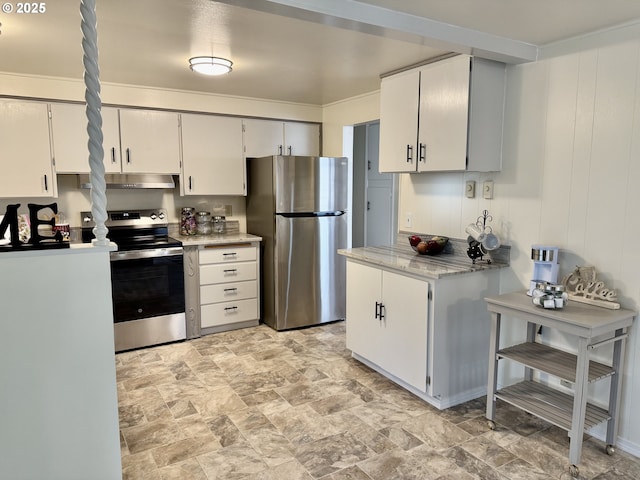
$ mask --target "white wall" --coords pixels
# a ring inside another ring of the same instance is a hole
[[[99,480],[121,480],[121,468],[110,273],[108,246],[62,250],[2,253],[0,257],[0,304],[2,308],[0,327],[0,407],[1,415],[0,440],[0,479]]]
[[[594,265],[607,285],[617,289],[622,306],[636,310],[640,308],[640,252],[637,242],[640,237],[640,216],[637,212],[640,201],[640,81],[640,41],[635,40],[570,54],[529,64],[508,67],[508,74],[502,171],[494,174],[450,173],[402,175],[399,214],[413,212],[413,230],[466,239],[464,228],[487,208],[493,216],[493,226],[505,243],[511,245],[511,268],[502,271],[501,287],[504,292],[526,289],[532,273],[531,244],[546,244],[560,247],[561,278],[578,265]],[[620,447],[640,456],[640,412],[633,403],[640,402],[640,354],[636,353],[640,342],[640,326],[634,325],[627,343],[620,425]],[[480,184],[487,179],[495,181],[494,200],[464,198],[464,181],[474,179]],[[354,123],[349,101],[325,110],[325,117],[336,127]],[[543,340],[570,349],[574,347],[573,340],[544,332]],[[366,111],[370,119],[376,118],[372,96],[367,108],[363,108],[363,99],[356,99],[353,105],[356,112]],[[591,388],[597,402],[606,403],[606,381]],[[508,340],[524,339],[524,324],[507,331]],[[331,152],[342,143],[329,134],[325,140],[325,150]],[[611,351],[604,348],[598,355],[607,360]]]
[[[327,105],[323,109],[322,123],[323,139],[322,151],[325,156],[344,156],[343,143],[343,127],[356,125],[379,119],[379,91],[368,94],[356,97]]]

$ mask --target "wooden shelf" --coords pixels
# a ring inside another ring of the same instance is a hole
[[[567,431],[571,431],[574,397],[533,381],[525,381],[502,389],[495,393],[495,398],[500,399],[536,416]],[[586,403],[585,431],[611,418],[608,411],[600,407]]]
[[[497,354],[498,358],[507,358],[518,362],[526,366],[555,376],[575,384],[576,376],[577,356],[539,343],[526,342],[500,350]],[[615,374],[615,370],[611,367],[595,361],[590,361],[589,366],[588,381],[593,382]]]

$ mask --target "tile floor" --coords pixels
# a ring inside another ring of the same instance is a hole
[[[497,408],[497,430],[489,431],[484,416],[484,398],[440,412],[351,358],[345,347],[345,324],[341,322],[312,328],[278,333],[264,326],[211,335],[196,340],[117,354],[117,369],[123,474],[124,480],[181,479],[332,480],[457,479],[568,479],[568,439],[566,432],[502,403]],[[640,460],[619,451],[611,457],[605,454],[602,442],[589,437],[583,445],[580,479],[640,479]]]

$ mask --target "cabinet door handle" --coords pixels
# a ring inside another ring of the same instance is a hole
[[[228,253],[223,253],[223,256],[235,256],[238,254],[235,252],[232,252]]]
[[[235,288],[226,288],[222,291],[227,292],[235,292],[233,293],[237,292],[237,288],[233,287]]]
[[[383,312],[387,311],[386,310],[386,306],[385,308],[384,304],[380,303],[380,321],[381,321],[385,318],[385,314]]]
[[[283,155],[283,145],[278,145],[278,155]]]
[[[419,146],[419,161],[421,162],[425,162],[426,160],[426,144],[420,143]]]
[[[373,318],[379,319],[380,316],[379,309],[382,305],[382,304],[376,301],[375,306],[375,317]]]
[[[288,155],[292,155],[292,146],[288,146],[287,151],[288,151]]]
[[[126,163],[128,164],[132,163],[131,162],[130,148],[127,148],[126,151]]]
[[[413,159],[413,146],[408,144],[407,145],[407,154],[406,152],[407,158],[407,163],[412,163]]]
[[[114,165],[116,163],[115,148],[116,147],[112,147],[111,150],[111,160]]]
[[[225,273],[236,273],[237,271],[237,269],[226,269],[222,271]]]
[[[48,181],[46,173],[44,176],[44,189],[47,193],[48,191]]]
[[[192,188],[192,176],[189,176],[189,189],[191,192]]]
[[[227,311],[234,311],[238,309],[238,307],[236,306],[232,306],[228,307],[225,307],[224,310]]]

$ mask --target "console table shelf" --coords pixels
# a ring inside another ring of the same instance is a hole
[[[528,367],[548,373],[568,382],[575,383],[577,360],[577,356],[539,343],[526,342],[518,345],[502,349],[498,353],[498,357],[513,360]],[[615,372],[613,368],[598,362],[590,361],[589,368],[588,379],[589,383],[596,381],[614,374]]]

